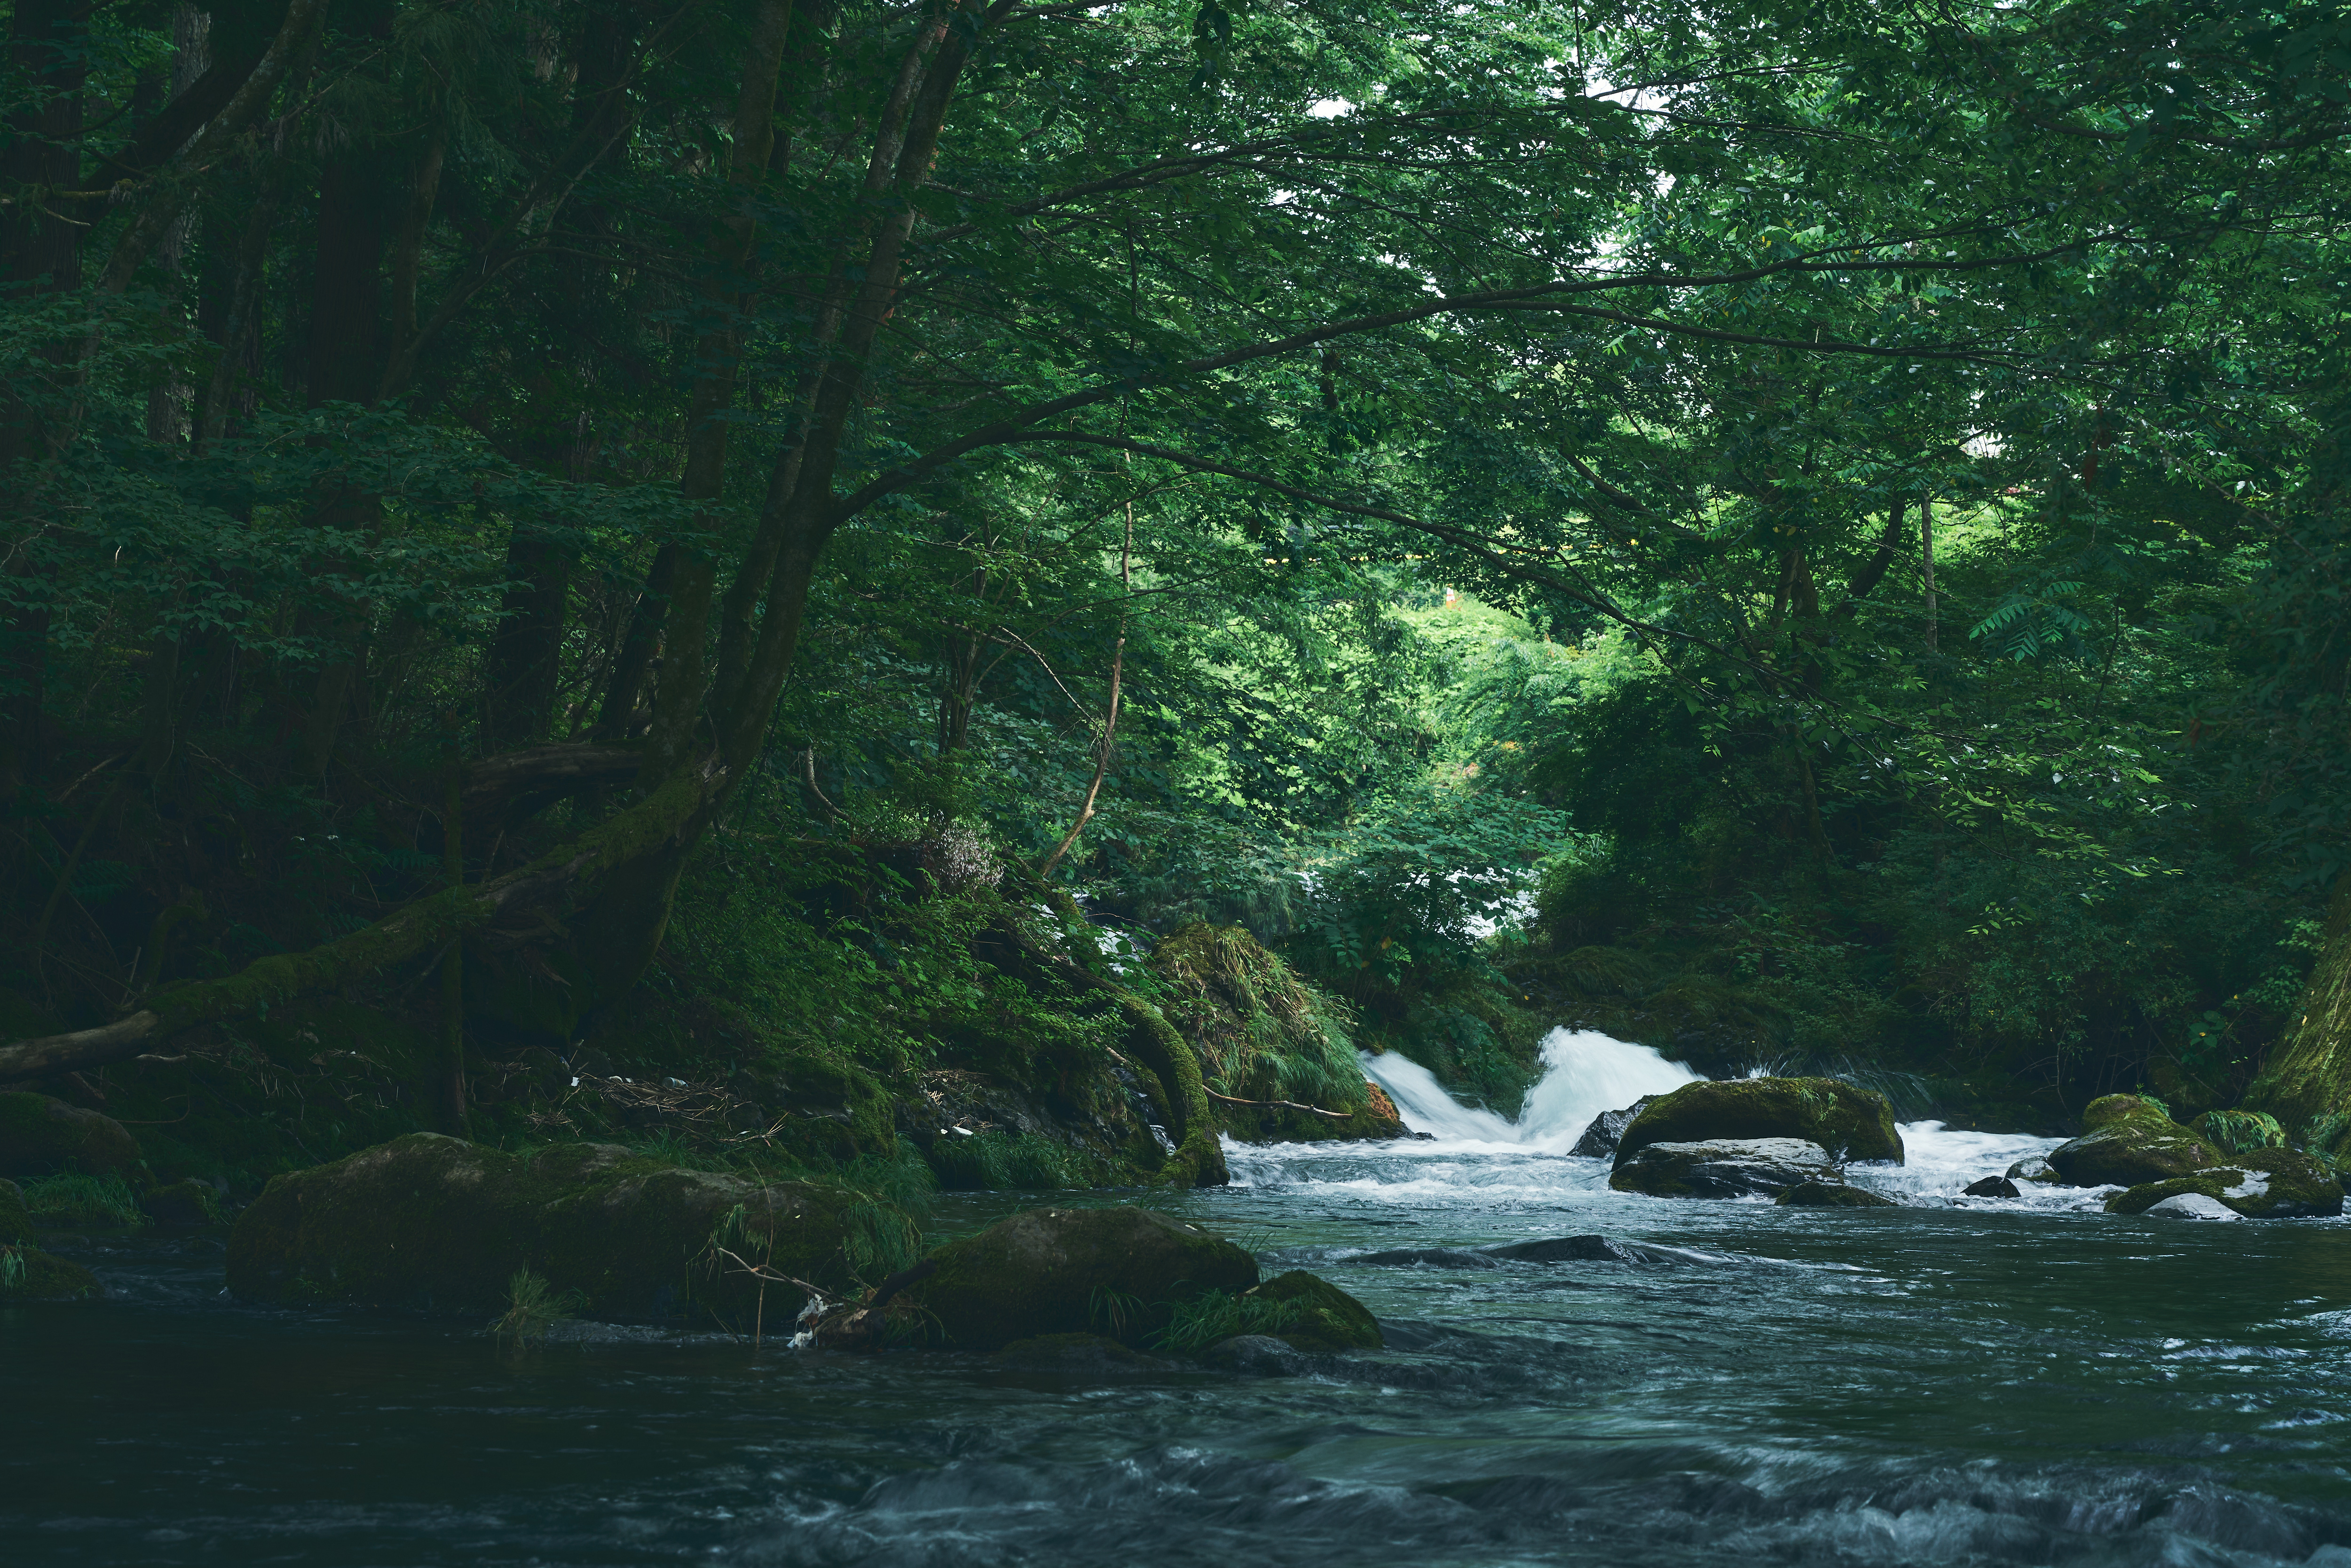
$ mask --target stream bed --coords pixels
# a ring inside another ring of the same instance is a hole
[[[564,1564],[693,1562],[778,1565],[2074,1563],[2351,1567],[2351,1225],[2338,1219],[2215,1224],[2107,1217],[2082,1192],[2034,1192],[2020,1201],[1955,1199],[1959,1187],[2054,1141],[1905,1127],[1910,1164],[1855,1175],[1906,1204],[1879,1210],[1787,1210],[1759,1202],[1666,1201],[1610,1192],[1605,1162],[1564,1153],[1593,1113],[1687,1078],[1635,1046],[1555,1033],[1549,1076],[1518,1124],[1455,1105],[1409,1063],[1374,1064],[1422,1140],[1233,1149],[1233,1188],[1141,1199],[1224,1229],[1275,1269],[1311,1267],[1361,1298],[1384,1321],[1388,1351],[1315,1361],[1302,1375],[1246,1379],[1195,1371],[1103,1376],[1019,1370],[977,1355],[840,1356],[590,1324],[517,1354],[467,1323],[244,1309],[221,1295],[222,1236],[61,1242],[110,1286],[103,1304],[0,1311],[8,1440],[0,1447],[0,1534],[9,1563]],[[1591,1234],[1682,1249],[1642,1263],[1373,1262],[1377,1254]],[[998,1193],[942,1197],[933,1228],[955,1234],[1041,1199]],[[1135,1196],[1054,1194],[1061,1205]]]

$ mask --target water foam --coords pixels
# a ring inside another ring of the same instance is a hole
[[[1516,1121],[1457,1103],[1425,1068],[1396,1053],[1362,1057],[1365,1073],[1390,1093],[1406,1126],[1416,1134],[1429,1134],[1447,1152],[1566,1154],[1597,1114],[1627,1106],[1644,1095],[1666,1093],[1702,1076],[1644,1046],[1620,1040],[1596,1031],[1554,1028],[1541,1043],[1544,1074],[1528,1093]]]

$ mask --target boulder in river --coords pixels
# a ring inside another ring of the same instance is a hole
[[[1872,1161],[1904,1162],[1905,1151],[1886,1096],[1834,1079],[1766,1077],[1694,1082],[1657,1098],[1625,1128],[1615,1155],[1619,1167],[1654,1144],[1799,1139],[1819,1146],[1833,1162]]]
[[[2038,1185],[2064,1185],[2064,1179],[2051,1165],[2045,1156],[2036,1155],[2028,1156],[2011,1164],[2005,1173],[2005,1178],[2011,1182],[2027,1182]]]
[[[94,1275],[82,1266],[26,1246],[0,1247],[0,1302],[16,1303],[96,1300],[105,1293]]]
[[[2145,1212],[2154,1217],[2196,1220],[2236,1221],[2243,1218],[2225,1204],[2201,1193],[2186,1192],[2173,1195],[2151,1205]]]
[[[2167,1180],[2227,1163],[2219,1150],[2189,1129],[2172,1121],[2160,1108],[2135,1095],[2115,1094],[2092,1101],[2084,1113],[2085,1134],[2050,1152],[2046,1160],[2065,1184],[2075,1186],[2131,1186]]]
[[[1894,1200],[1844,1182],[1814,1179],[1800,1183],[1780,1193],[1776,1200],[1778,1205],[1792,1207],[1868,1208],[1885,1207],[1901,1207]]]
[[[1610,1158],[1616,1153],[1625,1129],[1660,1096],[1646,1094],[1624,1109],[1604,1112],[1589,1124],[1570,1153],[1574,1156]]]
[[[1825,1149],[1811,1141],[1784,1137],[1651,1143],[1627,1157],[1621,1154],[1609,1183],[1616,1190],[1674,1197],[1736,1197],[1759,1195],[1774,1196],[1803,1183],[1836,1179],[1838,1174]]]
[[[73,1172],[101,1176],[128,1171],[139,1165],[141,1156],[136,1142],[120,1124],[101,1113],[36,1092],[0,1092],[0,1176],[19,1177]]]
[[[1382,1348],[1385,1343],[1376,1319],[1359,1301],[1328,1281],[1304,1270],[1291,1270],[1266,1281],[1243,1296],[1288,1307],[1290,1322],[1278,1331],[1278,1337],[1298,1350],[1322,1352]]]
[[[937,1270],[909,1291],[950,1348],[989,1351],[1038,1336],[1092,1332],[1132,1345],[1143,1343],[1166,1327],[1177,1302],[1209,1291],[1238,1294],[1259,1284],[1259,1268],[1249,1252],[1196,1226],[1146,1208],[1119,1206],[1095,1208],[1044,1208],[1021,1211],[975,1235],[950,1242],[930,1254]]]
[[[1719,1264],[1727,1260],[1719,1256],[1661,1244],[1617,1239],[1596,1235],[1542,1239],[1483,1249],[1489,1257],[1509,1261],[1551,1263],[1572,1261],[1604,1261],[1643,1265]]]
[[[2209,1198],[2246,1218],[2273,1218],[2337,1216],[2345,1210],[2343,1186],[2331,1169],[2314,1156],[2282,1148],[2263,1148],[2235,1156],[2230,1165],[2207,1168],[2181,1176],[2136,1186],[2107,1199],[2106,1212],[2123,1214],[2147,1213],[2173,1198],[2190,1195]]]
[[[518,1155],[437,1134],[416,1133],[310,1170],[277,1177],[240,1216],[228,1241],[227,1282],[233,1295],[281,1304],[357,1303],[486,1317],[507,1304],[515,1274],[528,1268],[557,1295],[577,1291],[580,1314],[622,1321],[672,1318],[695,1309],[748,1328],[758,1284],[709,1250],[714,1232],[738,1205],[746,1213],[736,1251],[752,1262],[832,1291],[846,1291],[853,1275],[842,1211],[856,1199],[843,1190],[798,1183],[766,1183],[649,1163],[613,1145],[561,1145]],[[764,1312],[770,1324],[788,1322],[802,1298],[788,1288],[769,1291]]]
[[[1307,1370],[1309,1364],[1305,1355],[1280,1338],[1263,1334],[1237,1335],[1213,1344],[1201,1353],[1200,1361],[1214,1368],[1252,1376],[1293,1376]]]
[[[211,1186],[193,1176],[176,1183],[152,1187],[140,1194],[137,1200],[141,1210],[153,1221],[165,1226],[194,1226],[215,1223],[221,1219],[217,1194]]]
[[[1352,1264],[1385,1267],[1425,1266],[1449,1268],[1489,1269],[1499,1266],[1492,1251],[1473,1251],[1451,1248],[1431,1247],[1385,1249],[1359,1255],[1346,1260]]]
[[[2021,1197],[2021,1192],[2012,1180],[2003,1176],[1987,1176],[1965,1187],[1962,1194],[1968,1197],[2013,1199]]]

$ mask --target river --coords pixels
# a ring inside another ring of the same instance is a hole
[[[1758,1202],[1666,1201],[1611,1193],[1604,1163],[1565,1154],[1592,1114],[1688,1076],[1638,1047],[1560,1030],[1547,1045],[1550,1070],[1517,1123],[1455,1104],[1419,1070],[1391,1056],[1371,1065],[1423,1139],[1382,1145],[1235,1147],[1232,1189],[1145,1199],[1225,1229],[1274,1268],[1312,1267],[1359,1296],[1383,1319],[1392,1347],[1275,1379],[1164,1372],[1104,1382],[937,1354],[852,1358],[593,1326],[517,1355],[467,1325],[362,1315],[255,1312],[221,1296],[221,1238],[89,1239],[59,1248],[96,1269],[113,1292],[101,1305],[0,1311],[9,1437],[0,1454],[0,1535],[9,1564],[1756,1564],[2063,1563],[2351,1567],[2351,1228],[2342,1220],[2210,1224],[2104,1216],[2083,1193],[2040,1193],[2015,1202],[1954,1199],[1961,1186],[2051,1142],[1906,1126],[1909,1166],[1855,1174],[1906,1206],[1878,1210],[1785,1210]],[[1679,1249],[1648,1263],[1369,1263],[1374,1254],[1590,1233]],[[1003,1193],[943,1199],[935,1228],[959,1232],[1038,1199]]]

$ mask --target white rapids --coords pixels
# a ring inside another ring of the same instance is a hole
[[[1597,1115],[1701,1080],[1701,1075],[1651,1049],[1587,1030],[1552,1029],[1541,1042],[1542,1076],[1528,1092],[1515,1119],[1457,1102],[1425,1067],[1395,1052],[1361,1057],[1365,1074],[1388,1092],[1414,1139],[1381,1144],[1225,1145],[1235,1184],[1258,1187],[1310,1187],[1358,1200],[1418,1206],[1433,1200],[1517,1207],[1531,1202],[1652,1204],[1660,1201],[1609,1190],[1607,1162],[1569,1154]],[[2077,1207],[2087,1196],[2079,1189],[2023,1187],[2017,1200],[1960,1199],[1961,1188],[2030,1155],[2045,1153],[2061,1140],[2027,1135],[1949,1131],[1934,1120],[1902,1124],[1907,1165],[1849,1166],[1848,1178],[1907,1204]]]

